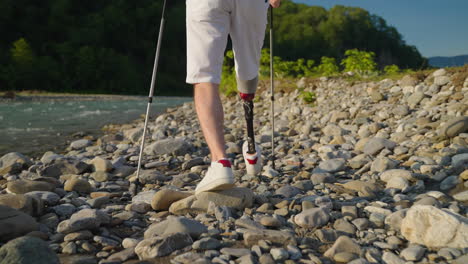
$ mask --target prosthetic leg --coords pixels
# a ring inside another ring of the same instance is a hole
[[[244,159],[246,166],[247,173],[251,175],[256,175],[260,173],[262,168],[261,147],[255,143],[254,127],[253,126],[254,105],[253,101],[258,82],[258,78],[249,81],[245,81],[237,80],[240,98],[242,99],[245,116],[247,131],[247,141],[245,141],[242,148],[243,152]]]
[[[256,94],[248,94],[240,93],[240,96],[243,101],[243,106],[245,114],[246,125],[247,129],[247,143],[248,149],[247,153],[252,154],[256,154],[255,145],[254,131],[253,124],[253,112],[254,106],[253,99],[255,95]]]

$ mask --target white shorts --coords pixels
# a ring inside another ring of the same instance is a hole
[[[228,36],[231,35],[235,60],[235,67],[238,80],[245,81],[257,79],[262,46],[264,41],[269,1],[261,0],[186,0],[187,55],[187,75],[186,82],[191,84],[204,82],[220,84],[221,73]]]

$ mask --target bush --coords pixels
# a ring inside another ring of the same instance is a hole
[[[389,75],[398,74],[400,71],[399,67],[396,65],[388,65],[384,67],[384,70],[385,74]]]
[[[275,77],[280,78],[286,78],[309,77],[315,73],[314,65],[316,63],[312,60],[299,59],[296,61],[286,61],[276,55],[273,59]],[[220,91],[227,96],[235,95],[237,92],[236,85],[236,81],[234,69],[234,55],[231,50],[226,52],[223,64],[221,82],[220,87]],[[261,54],[259,72],[259,77],[269,78],[270,74],[270,54],[269,49],[262,49]]]
[[[304,91],[303,87],[302,89],[299,89],[299,97],[303,99],[306,103],[310,104],[314,104],[316,100],[316,94],[314,92]]]
[[[346,58],[342,60],[341,64],[345,67],[344,71],[347,72],[351,71],[356,73],[361,76],[370,74],[376,71],[376,67],[377,65],[375,61],[375,53],[373,52],[360,51],[356,49],[348,50],[345,53]]]
[[[338,72],[339,74],[339,68],[336,62],[335,58],[325,57],[325,56],[321,58],[321,64],[318,66],[317,67],[316,71],[322,75],[327,76],[332,76],[337,74]]]

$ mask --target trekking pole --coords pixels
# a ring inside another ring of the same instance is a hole
[[[271,102],[271,124],[272,128],[271,141],[271,152],[272,168],[275,169],[274,140],[274,100],[275,102],[274,93],[274,76],[273,55],[273,8],[274,7],[270,6],[270,21],[269,25],[270,43],[270,74]]]
[[[153,69],[151,82],[146,113],[144,125],[143,133],[141,141],[140,151],[138,160],[138,164],[136,178],[135,182],[130,186],[129,190],[133,196],[137,194],[140,183],[139,178],[141,167],[141,165],[144,148],[148,122],[149,118],[151,105],[153,100],[154,90],[156,78],[156,75],[158,67],[158,63],[160,54],[160,50],[163,33],[165,21],[165,17],[166,1],[168,0],[164,0],[160,25],[158,38],[156,51]]]

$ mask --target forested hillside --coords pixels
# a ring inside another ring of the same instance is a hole
[[[40,90],[60,92],[129,94],[146,94],[149,85],[163,0],[151,1],[147,0],[129,1],[120,0],[104,1],[84,0],[80,1],[62,0],[1,0],[0,8],[0,90]],[[300,58],[311,59],[317,62],[323,56],[342,58],[346,50],[355,48],[375,52],[380,67],[394,63],[402,68],[420,68],[425,66],[426,62],[415,47],[406,45],[402,37],[395,28],[388,26],[382,18],[372,15],[360,8],[337,6],[328,11],[323,8],[284,1],[283,6],[275,11],[276,18],[275,55],[292,60]],[[173,95],[190,94],[190,90],[185,83],[185,1],[169,1],[173,3],[168,9],[166,26],[159,69],[157,94]]]
[[[436,57],[431,57],[427,60],[429,60],[429,64],[434,67],[453,67],[462,66],[468,64],[468,55],[459,55],[461,56],[445,57],[438,56]]]

